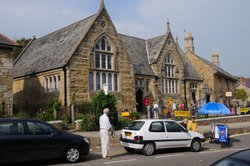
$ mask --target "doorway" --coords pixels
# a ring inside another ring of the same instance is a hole
[[[138,89],[136,93],[136,106],[137,112],[141,113],[139,114],[143,113],[143,91],[140,89]]]

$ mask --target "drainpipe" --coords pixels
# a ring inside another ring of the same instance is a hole
[[[63,67],[64,77],[64,106],[67,107],[67,73],[66,66]]]
[[[187,105],[186,91],[186,80],[184,80],[184,98],[185,102],[184,100],[185,104],[185,110],[188,110]]]

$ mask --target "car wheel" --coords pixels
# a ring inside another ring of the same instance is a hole
[[[65,154],[65,160],[70,163],[75,163],[80,161],[81,157],[81,153],[79,149],[80,148],[76,146],[72,146],[68,148]]]
[[[134,148],[124,147],[125,150],[129,153],[134,153],[135,149]]]
[[[195,152],[197,152],[201,150],[201,143],[199,139],[194,139],[191,143],[191,150]]]
[[[154,154],[155,150],[155,144],[153,143],[149,143],[145,144],[142,150],[142,152],[145,156],[149,156]]]

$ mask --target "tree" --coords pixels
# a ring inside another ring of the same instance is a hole
[[[236,89],[236,95],[237,99],[239,99],[243,101],[245,101],[247,98],[247,94],[245,90],[243,89]]]
[[[20,38],[22,39],[18,39],[16,42],[22,46],[22,48],[18,47],[14,48],[13,51],[12,56],[14,61],[16,59],[22,51],[27,45],[31,40],[31,38],[28,39],[24,38]]]

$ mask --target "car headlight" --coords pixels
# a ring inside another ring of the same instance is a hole
[[[84,136],[84,141],[89,144],[89,139],[85,137]]]

